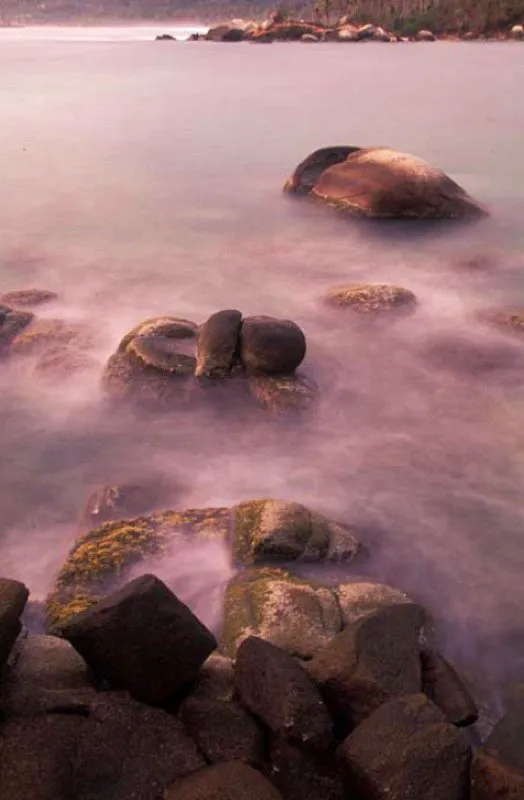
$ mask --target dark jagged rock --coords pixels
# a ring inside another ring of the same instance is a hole
[[[228,762],[212,766],[194,773],[173,784],[165,794],[164,800],[283,800],[282,796],[272,784],[256,770],[240,762]]]
[[[255,767],[260,767],[265,759],[265,737],[264,732],[254,719],[238,703],[204,699],[191,696],[182,705],[180,712],[182,721],[208,762],[239,761],[250,764]]]
[[[0,684],[0,710],[4,716],[32,716],[74,703],[74,695],[79,691],[78,702],[82,705],[93,690],[91,677],[87,665],[83,659],[67,641],[56,637],[46,636],[28,636],[19,638],[11,654],[7,670]]]
[[[132,581],[91,608],[70,619],[63,627],[62,634],[81,654],[98,678],[105,679],[116,687],[127,689],[135,699],[159,705],[197,677],[200,667],[217,645],[214,637],[181,601],[159,580],[152,575],[145,575]]]
[[[238,358],[239,338],[242,320],[242,315],[240,311],[232,310],[223,310],[212,315],[200,328],[198,339],[198,351],[195,377],[219,378],[226,377],[231,371]]]
[[[524,796],[524,692],[511,697],[511,707],[504,717],[497,724],[486,741],[483,748],[476,756],[472,765],[472,777],[471,800],[522,800]]]
[[[346,777],[353,781],[367,800],[466,800],[468,796],[469,773],[471,754],[470,748],[460,732],[446,721],[441,711],[422,693],[389,700],[374,712],[338,747],[337,754]]]
[[[155,37],[156,42],[157,41],[176,41],[176,37],[170,34],[160,34]]]
[[[0,725],[0,798],[8,800],[81,800],[75,789],[74,767],[80,740],[85,730],[86,718],[80,715],[49,714],[34,718],[16,719]]]
[[[332,720],[318,691],[306,672],[292,656],[258,637],[250,637],[243,642],[238,651],[234,667],[235,685],[242,704],[263,721],[270,729],[290,743],[309,750],[326,751],[333,742]]]
[[[362,148],[351,147],[345,148],[333,147],[314,152],[298,166],[294,174],[286,183],[285,190],[293,193],[308,194],[311,198],[355,216],[377,218],[447,219],[468,219],[486,216],[487,212],[456,183],[440,170],[409,154],[392,150],[386,147]]]
[[[281,738],[272,736],[270,747],[270,778],[287,800],[345,800],[353,800],[353,796],[347,794],[342,778],[335,762],[331,755],[306,753],[291,745]]]
[[[248,372],[271,374],[292,374],[304,358],[306,351],[306,341],[302,330],[293,322],[289,320],[281,320],[265,316],[256,316],[243,319],[240,341],[240,353],[242,364]]]
[[[27,587],[21,582],[14,580],[0,578],[0,668],[5,664],[21,628],[20,618],[25,607],[29,594]]]
[[[359,620],[348,627],[317,653],[307,665],[307,671],[321,690],[324,699],[336,722],[338,736],[344,737],[364,719],[390,697],[396,695],[414,694],[422,690],[419,637],[424,621],[424,612],[419,606],[412,604],[400,604],[384,608]]]
[[[421,652],[422,674],[422,688],[424,692],[442,711],[449,722],[459,727],[469,726],[478,720],[478,712],[475,702],[465,687],[460,677],[449,663],[436,651],[425,649]]]
[[[135,797],[141,800],[156,800],[163,795],[163,791],[175,780],[204,767],[205,761],[177,718],[159,709],[149,707],[133,700],[124,692],[101,692],[91,706],[91,712],[85,726],[77,757],[75,800],[112,800]]]

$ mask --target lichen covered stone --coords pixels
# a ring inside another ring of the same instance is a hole
[[[274,568],[249,569],[231,580],[226,590],[224,602],[224,622],[220,645],[221,652],[233,658],[240,644],[249,636],[257,636],[301,658],[308,658],[342,629],[343,620],[334,592],[330,589],[314,582],[300,579],[283,570]]]
[[[150,556],[157,555],[171,548],[178,536],[193,536],[223,538],[229,525],[229,511],[225,508],[210,508],[206,509],[189,509],[181,512],[169,511],[138,518],[106,523],[80,537],[73,547],[57,576],[53,587],[46,600],[47,628],[49,632],[59,632],[63,624],[73,615],[89,608],[110,592],[120,587],[125,580],[130,567]]]
[[[417,303],[414,293],[405,288],[384,284],[373,284],[355,283],[334,289],[328,292],[325,299],[328,304],[334,307],[347,308],[360,314],[368,314],[373,315],[386,312],[404,312],[413,310]]]

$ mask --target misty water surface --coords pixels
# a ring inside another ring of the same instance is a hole
[[[326,514],[357,524],[370,553],[366,562],[345,569],[347,578],[365,573],[410,591],[437,616],[442,646],[450,657],[500,684],[523,675],[524,519],[522,495],[524,472],[524,343],[482,326],[474,317],[479,308],[524,304],[524,107],[520,99],[524,73],[524,47],[517,44],[323,45],[316,46],[138,42],[128,29],[125,41],[72,41],[79,36],[0,35],[0,150],[2,154],[0,265],[1,291],[36,286],[57,291],[61,300],[39,311],[41,315],[85,321],[98,330],[94,369],[50,385],[13,362],[0,370],[1,573],[26,580],[36,597],[43,596],[77,532],[77,520],[90,490],[103,483],[157,476],[170,482],[163,506],[228,505],[253,496],[276,496],[304,502]],[[158,415],[147,420],[109,410],[100,397],[99,370],[124,333],[142,319],[164,313],[201,321],[221,307],[291,318],[303,326],[309,345],[303,371],[319,383],[322,397],[317,410],[299,424],[286,426],[263,418],[255,425],[196,409],[191,415]],[[321,145],[387,145],[415,153],[441,167],[492,210],[492,218],[467,228],[357,225],[281,195],[281,184],[299,160]],[[355,280],[393,282],[413,289],[421,302],[414,317],[366,330],[342,312],[327,311],[320,300],[327,288]],[[215,621],[220,588],[230,572],[224,552],[193,547],[162,566],[162,574],[206,619]],[[484,375],[460,375],[428,356],[428,344],[441,336],[462,339],[510,353]]]

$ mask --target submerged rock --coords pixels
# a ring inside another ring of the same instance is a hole
[[[311,380],[301,375],[283,376],[251,375],[248,380],[249,389],[254,399],[265,409],[276,415],[286,414],[292,412],[300,412],[310,409],[318,395],[318,386]]]
[[[316,151],[301,163],[284,187],[286,191],[299,194],[307,194],[314,199],[353,215],[374,218],[449,219],[455,218],[460,219],[485,216],[487,212],[458,185],[443,172],[424,161],[411,155],[383,147],[361,149],[354,147],[331,147]]]
[[[173,695],[195,679],[201,666],[217,645],[214,637],[193,614],[190,609],[173,594],[164,583],[152,575],[144,575],[127,584],[87,610],[70,618],[62,627],[61,633],[83,657],[97,678],[106,680],[116,688],[125,688],[136,699],[153,705],[168,701]]]
[[[56,293],[48,290],[34,289],[29,289],[25,290],[17,290],[6,293],[0,296],[0,303],[4,303],[10,306],[17,307],[32,307],[45,304],[59,298]]]
[[[246,564],[266,563],[272,561],[303,561],[308,562],[331,561],[350,561],[355,557],[359,549],[359,543],[349,527],[329,520],[297,503],[269,499],[247,501],[233,508],[233,519],[231,544],[233,561],[237,563]]]
[[[8,353],[13,342],[16,338],[34,319],[34,315],[30,312],[17,310],[5,305],[0,305],[0,356]]]
[[[399,312],[412,311],[418,303],[414,293],[407,289],[391,285],[354,283],[329,291],[326,297],[326,301],[330,306],[347,308],[360,314],[377,314],[385,312]]]

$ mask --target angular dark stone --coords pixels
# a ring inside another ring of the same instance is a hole
[[[206,758],[211,763],[227,761],[240,761],[258,767],[263,763],[265,755],[265,735],[263,730],[253,718],[238,703],[189,697],[183,704],[180,711],[180,716],[186,728]]]
[[[240,762],[231,761],[212,766],[197,772],[178,781],[169,788],[165,795],[165,800],[284,800],[277,790],[267,779],[254,769]]]
[[[446,722],[444,715],[424,694],[420,693],[391,699],[370,715],[338,748],[337,754],[347,778],[352,780],[366,800],[450,800],[468,800],[471,751],[466,740],[455,727]]]
[[[306,340],[303,332],[294,322],[265,316],[253,316],[243,320],[241,331],[241,339],[240,354],[242,363],[248,372],[272,374],[292,374],[303,360],[306,352]]]
[[[272,781],[282,793],[286,800],[353,800],[353,795],[348,793],[336,764],[332,755],[306,753],[297,748],[292,746],[279,737],[272,737],[270,748],[270,761],[271,769],[269,776]]]
[[[421,691],[421,670],[419,648],[420,631],[424,621],[424,609],[414,604],[406,603],[385,607],[356,621],[339,634],[321,650],[306,665],[306,669],[319,688],[336,722],[337,736],[343,737],[391,696],[415,693]]]
[[[216,640],[185,605],[172,593],[164,583],[152,575],[144,575],[132,581],[94,606],[70,619],[63,627],[63,635],[84,658],[98,678],[105,679],[115,687],[127,689],[135,698],[151,704],[160,704],[196,678],[203,662],[216,647]]]
[[[232,701],[234,694],[234,687],[233,664],[232,659],[217,652],[213,652],[203,664],[196,681],[191,690],[191,696],[211,700]]]
[[[422,690],[443,712],[449,722],[459,727],[464,727],[475,723],[479,717],[475,702],[465,687],[460,677],[453,668],[436,650],[425,650],[421,653],[422,673]]]
[[[86,721],[84,717],[57,714],[9,721],[0,727],[0,798],[6,800],[79,800],[74,788],[74,765],[79,742],[85,729]]]
[[[195,744],[187,734],[180,720],[160,709],[149,707],[133,700],[127,693],[115,692],[101,692],[91,707],[91,713],[87,721],[77,757],[75,800],[112,800],[135,797],[141,800],[157,800],[174,780],[204,767],[205,763]]]
[[[309,750],[326,751],[333,742],[332,720],[319,692],[301,665],[288,653],[257,637],[248,637],[239,647],[234,667],[235,683],[239,699],[250,711],[261,719],[272,731],[291,743]]]
[[[29,595],[27,587],[21,582],[14,580],[0,578],[0,667],[4,665],[8,658],[12,647],[21,629],[20,617],[23,611]]]
[[[198,340],[198,351],[195,377],[221,378],[225,377],[230,373],[236,360],[239,347],[239,340],[242,318],[241,312],[236,310],[222,310],[210,316],[200,329]]]

